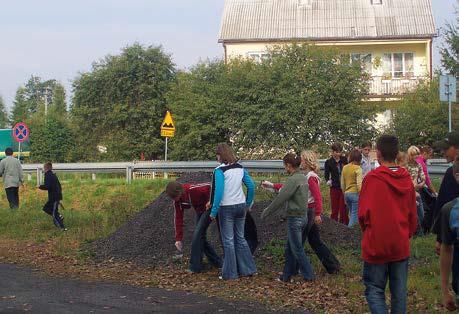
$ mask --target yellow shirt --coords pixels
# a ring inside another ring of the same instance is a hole
[[[361,191],[362,181],[362,169],[360,165],[356,165],[351,163],[344,166],[342,171],[341,178],[341,188],[344,193],[358,193]]]

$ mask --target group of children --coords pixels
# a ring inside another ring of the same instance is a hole
[[[410,255],[410,239],[420,228],[418,221],[422,219],[422,201],[421,192],[427,190],[436,197],[436,192],[427,176],[426,160],[431,152],[426,148],[423,152],[413,146],[407,151],[408,163],[404,164],[404,154],[400,153],[398,138],[384,134],[376,142],[377,162],[372,162],[369,155],[372,147],[370,142],[364,143],[361,147],[350,152],[349,160],[343,156],[341,144],[332,145],[332,157],[325,162],[325,179],[330,188],[332,218],[351,227],[358,223],[362,231],[363,282],[366,288],[365,295],[372,313],[388,313],[385,295],[386,284],[390,281],[391,303],[391,313],[406,313],[408,262]],[[273,201],[262,213],[262,219],[267,219],[274,214],[280,214],[287,220],[287,239],[285,249],[285,265],[280,280],[289,281],[292,277],[300,273],[305,280],[314,280],[315,276],[309,258],[304,249],[306,238],[329,273],[339,272],[339,263],[336,258],[320,239],[318,226],[321,222],[322,205],[318,160],[312,151],[305,151],[298,155],[289,153],[283,159],[285,170],[290,175],[284,184],[276,184],[266,181],[262,182],[261,187],[277,193]],[[459,132],[451,132],[445,139],[436,144],[449,162],[456,162],[447,171],[439,191],[437,203],[432,215],[435,222],[433,229],[438,236],[437,248],[440,255],[444,304],[449,309],[455,308],[453,296],[449,288],[449,277],[453,273],[453,289],[456,294],[459,290],[459,160]],[[228,207],[213,198],[214,190],[209,182],[203,196],[200,210],[213,209],[204,219],[206,227],[195,229],[191,250],[190,271],[197,272],[202,270],[202,266],[196,267],[192,264],[202,265],[202,255],[212,256],[208,260],[216,267],[222,267],[222,262],[214,256],[215,250],[210,254],[205,230],[217,215],[215,209]],[[180,228],[182,221],[180,217],[184,204],[196,208],[190,195],[194,185],[182,185],[173,181],[166,189],[166,193],[175,201],[176,219],[176,228]],[[250,243],[250,238],[256,239],[256,227],[248,210],[253,199],[253,185],[248,190],[248,199],[240,198],[242,213],[238,207],[229,207],[238,212],[238,217],[252,221],[245,224],[244,241],[226,238],[226,245],[236,247],[242,242]],[[233,177],[224,175],[227,170],[241,169],[241,176],[235,180],[248,180],[246,170],[234,159],[220,165],[217,169],[220,173],[219,184],[232,184]],[[225,276],[222,270],[223,279],[237,279],[237,266],[232,277]],[[176,238],[176,247],[182,251],[181,238]],[[251,266],[252,272],[245,275],[252,275],[257,270]],[[224,243],[224,260],[227,253]],[[347,214],[347,208],[350,212],[350,220]]]

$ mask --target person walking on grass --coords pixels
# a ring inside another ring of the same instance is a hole
[[[415,190],[407,170],[396,165],[396,160],[399,149],[398,139],[394,136],[384,135],[377,140],[377,156],[380,167],[370,172],[363,181],[359,202],[358,216],[360,226],[363,232],[361,249],[364,262],[363,273],[366,300],[372,313],[388,313],[385,295],[386,286],[388,280],[391,294],[391,313],[401,314],[406,313],[408,264],[410,253],[410,239],[416,231],[417,225],[416,198]]]
[[[224,252],[224,256],[221,279],[229,280],[236,279],[240,276],[250,276],[255,274],[257,270],[255,264],[252,253],[244,236],[245,221],[247,212],[253,204],[255,185],[247,170],[237,162],[237,158],[229,145],[223,143],[218,145],[216,150],[217,160],[222,164],[214,170],[212,186],[212,195],[210,203],[211,209],[210,218],[214,220],[218,214],[221,238]],[[244,184],[247,189],[247,198],[245,195],[243,189]]]
[[[58,178],[52,170],[52,163],[48,162],[49,163],[44,164],[44,169],[45,173],[44,180],[44,184],[40,185],[39,188],[41,190],[48,190],[48,199],[47,203],[43,206],[43,211],[52,217],[54,222],[55,226],[64,231],[68,230],[64,227],[63,218],[58,211],[60,202],[63,198],[61,185]]]
[[[334,143],[331,147],[332,152],[332,156],[325,162],[324,170],[324,174],[327,185],[330,187],[331,217],[334,220],[347,225],[349,221],[348,215],[344,199],[344,195],[340,183],[340,179],[343,167],[348,163],[347,159],[342,155],[343,149],[341,143]]]
[[[423,201],[421,197],[420,191],[426,186],[426,179],[421,165],[417,163],[416,159],[420,156],[420,150],[415,146],[410,146],[407,151],[408,162],[407,165],[407,169],[410,174],[414,186],[416,191],[416,197],[418,220],[418,226],[417,235],[423,235],[423,228],[424,210]]]
[[[4,187],[9,204],[10,209],[17,209],[19,206],[19,186],[23,184],[23,171],[21,163],[18,159],[13,157],[13,152],[12,148],[6,148],[5,152],[6,158],[0,161],[0,174],[3,178]]]
[[[361,190],[362,184],[362,170],[361,165],[362,155],[359,149],[354,149],[349,156],[349,164],[345,165],[342,172],[341,177],[341,187],[344,193],[345,200],[346,204],[349,209],[350,213],[350,219],[348,227],[351,228],[358,223],[358,210],[359,194]]]
[[[317,156],[314,151],[306,150],[301,153],[301,168],[307,180],[309,189],[308,208],[308,213],[315,214],[307,219],[314,219],[314,222],[309,230],[305,228],[302,235],[302,242],[303,246],[307,240],[324,267],[329,274],[335,274],[339,272],[340,268],[340,263],[327,246],[323,242],[320,237],[319,227],[322,223],[323,202],[320,187],[320,178],[318,175],[320,168]],[[283,186],[283,184],[274,184],[268,181],[262,181],[262,187],[273,192],[278,192]],[[296,274],[299,270],[298,264],[296,266]]]
[[[221,259],[212,246],[207,240],[207,230],[211,223],[210,216],[210,211],[206,210],[206,205],[210,198],[211,183],[191,184],[181,184],[175,181],[169,183],[166,187],[166,193],[174,202],[175,246],[177,250],[176,256],[183,256],[183,238],[184,210],[192,208],[195,210],[196,224],[192,239],[189,266],[189,270],[194,273],[202,272],[204,268],[202,260],[204,254],[213,267],[220,268],[222,264]]]
[[[263,210],[261,217],[265,219],[282,209],[286,202],[287,230],[287,242],[285,248],[285,261],[283,273],[279,279],[286,282],[290,281],[291,277],[298,274],[298,268],[305,281],[311,281],[315,279],[314,272],[309,259],[304,250],[302,239],[303,235],[308,233],[314,221],[314,209],[308,209],[308,202],[309,194],[307,178],[301,172],[299,168],[301,164],[301,158],[295,154],[287,153],[283,159],[285,170],[290,176],[287,180],[277,196],[267,208]]]
[[[441,288],[443,300],[443,304],[447,309],[451,311],[455,310],[457,305],[456,303],[459,299],[459,282],[458,284],[459,267],[459,263],[453,263],[453,256],[457,256],[459,249],[459,195],[457,195],[455,199],[445,204],[442,209],[436,222],[436,224],[441,225],[437,228],[441,231],[439,235],[441,242],[440,257]],[[453,173],[456,181],[459,185],[459,157],[457,157],[453,165]],[[454,296],[450,289],[450,279],[451,271],[453,274],[453,286]],[[456,302],[454,297],[456,297]]]

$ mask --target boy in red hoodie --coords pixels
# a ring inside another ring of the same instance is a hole
[[[377,151],[378,161],[381,166],[367,174],[364,180],[360,196],[358,215],[361,228],[363,232],[362,245],[362,256],[364,261],[363,280],[366,287],[365,294],[371,313],[388,313],[385,297],[385,290],[388,279],[390,283],[391,301],[391,313],[406,313],[408,262],[410,254],[410,239],[415,233],[417,226],[416,195],[409,173],[403,168],[397,166],[395,162],[399,149],[398,139],[394,136],[384,135],[377,140]]]
[[[189,268],[191,272],[201,272],[203,269],[202,258],[205,254],[209,262],[215,267],[220,268],[222,264],[221,259],[206,238],[207,230],[211,222],[209,216],[211,212],[206,210],[206,205],[209,200],[211,187],[211,183],[193,184],[181,184],[175,181],[169,183],[166,187],[166,194],[174,201],[175,213],[175,246],[181,255],[183,249],[182,240],[183,242],[184,209],[188,209],[193,208],[196,213],[196,226],[194,232],[191,246],[190,261]]]

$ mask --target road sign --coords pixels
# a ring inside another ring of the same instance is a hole
[[[440,101],[443,101],[448,102],[449,106],[449,132],[453,131],[452,130],[452,102],[456,102],[456,83],[457,85],[456,79],[457,78],[452,75],[441,75],[440,78]]]
[[[166,115],[161,125],[161,136],[164,137],[174,137],[175,133],[175,126],[172,117],[171,113],[168,110],[166,114]]]
[[[450,101],[452,102],[456,102],[456,88],[457,84],[456,79],[457,78],[452,75],[441,75],[440,78],[440,101],[446,102]]]
[[[21,122],[18,122],[14,127],[12,131],[13,133],[13,137],[17,142],[21,143],[27,140],[30,134],[29,129],[25,123]]]

